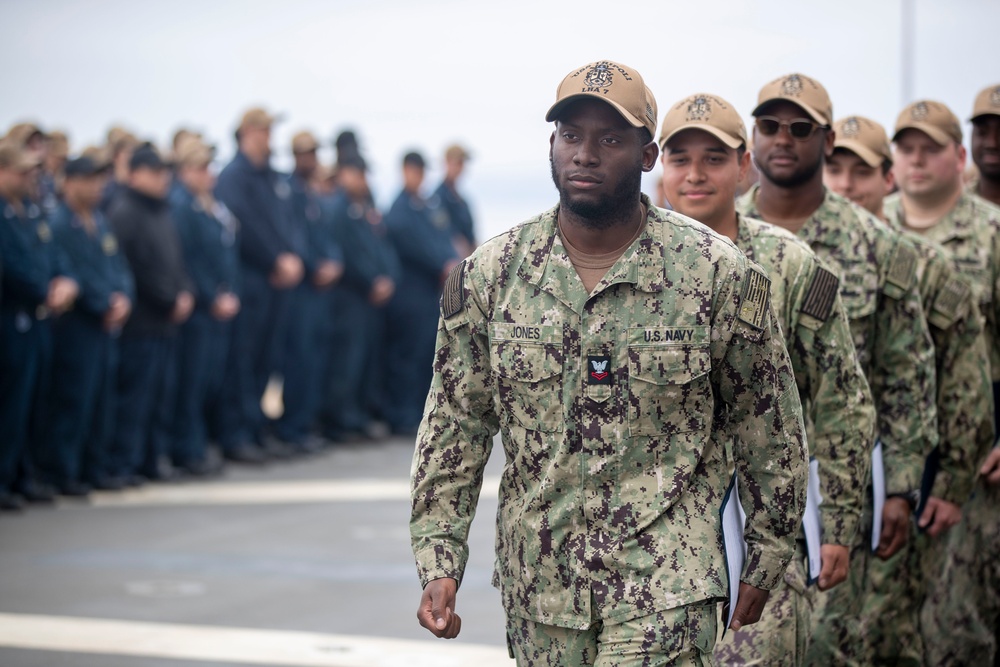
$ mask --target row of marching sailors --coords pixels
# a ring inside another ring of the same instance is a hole
[[[212,148],[195,136],[175,147],[170,165],[150,143],[131,149],[125,182],[109,183],[108,168],[90,156],[69,160],[62,171],[59,202],[47,216],[32,196],[38,158],[17,145],[0,145],[0,185],[2,273],[0,350],[0,508],[19,509],[26,500],[45,501],[55,495],[84,496],[92,489],[118,489],[156,479],[217,474],[224,459],[253,463],[311,453],[335,441],[371,438],[377,420],[399,435],[415,432],[429,383],[440,290],[444,277],[472,241],[453,221],[472,218],[450,179],[451,196],[422,197],[423,159],[413,152],[404,159],[404,189],[383,220],[367,185],[365,161],[355,149],[339,154],[335,180],[318,177],[317,141],[305,132],[294,137],[295,172],[285,176],[269,166],[271,116],[256,108],[243,116],[238,131],[239,152],[215,179]],[[283,377],[282,416],[269,420],[260,406],[265,389],[275,374]]]

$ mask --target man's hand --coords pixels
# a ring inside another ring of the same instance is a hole
[[[918,526],[926,531],[930,537],[935,538],[942,534],[960,522],[962,517],[961,507],[953,503],[932,496],[928,498],[925,508],[918,521]]]
[[[821,591],[826,591],[838,585],[846,580],[849,567],[849,547],[835,544],[823,544],[820,551],[821,559],[821,570],[818,582],[818,586]]]
[[[45,304],[50,311],[57,315],[64,313],[71,307],[79,293],[79,285],[73,280],[63,276],[58,276],[50,280]]]
[[[909,502],[903,497],[891,497],[886,499],[882,513],[883,519],[880,540],[875,555],[885,561],[899,551],[905,544],[908,538],[911,509]]]
[[[241,305],[238,297],[231,292],[224,292],[217,295],[212,304],[211,313],[214,318],[219,321],[226,321],[230,320],[238,314]]]
[[[312,283],[319,288],[327,288],[337,283],[341,277],[343,272],[343,265],[339,262],[331,260],[324,260],[319,262],[313,276]]]
[[[729,628],[735,631],[739,630],[741,627],[755,623],[760,619],[762,611],[769,596],[769,591],[756,588],[741,581],[739,591],[736,610]]]
[[[105,313],[103,321],[104,329],[109,332],[121,329],[127,320],[131,312],[131,301],[124,293],[118,292],[114,292],[110,295],[109,302],[109,308]]]
[[[192,294],[187,291],[181,291],[176,298],[174,306],[170,318],[171,322],[178,324],[183,324],[190,316],[194,306],[194,299]]]
[[[289,289],[299,284],[303,278],[304,270],[304,266],[300,258],[293,253],[285,253],[278,254],[270,278],[271,285],[277,289]]]
[[[369,296],[369,302],[378,307],[383,306],[390,300],[394,293],[395,289],[394,281],[386,276],[378,276],[374,281]]]
[[[457,581],[452,578],[441,578],[429,582],[423,592],[417,614],[419,623],[437,637],[451,639],[456,638],[461,629],[461,618],[454,612],[456,599]]]
[[[996,447],[990,452],[980,470],[980,474],[985,478],[987,482],[993,485],[1000,485],[1000,447]]]

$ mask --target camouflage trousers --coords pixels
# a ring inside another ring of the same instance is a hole
[[[622,622],[598,621],[585,630],[566,628],[542,624],[526,619],[508,616],[507,623],[508,648],[518,667],[666,667],[709,667],[713,666],[712,651],[717,631],[716,602],[689,605]]]
[[[816,593],[814,588],[807,586],[807,574],[805,562],[805,546],[800,543],[799,552],[790,563],[782,581],[771,592],[760,619],[757,623],[741,628],[738,632],[728,631],[715,650],[715,661],[721,666],[798,667],[804,662],[809,640],[812,610]]]
[[[918,531],[914,521],[906,545],[887,561],[872,556],[869,566],[868,586],[865,592],[862,614],[862,627],[870,664],[903,667],[924,667],[924,638],[920,621],[920,610],[926,595],[928,582],[935,580],[940,572],[945,536],[934,539]]]
[[[851,550],[847,580],[830,590],[823,592],[817,590],[813,609],[810,639],[804,664],[810,667],[860,667],[868,665],[863,633],[860,621],[863,597],[871,553],[872,512],[870,488]]]
[[[949,531],[940,576],[929,582],[928,595],[921,612],[921,624],[926,638],[925,661],[928,667],[1000,666],[1000,487],[987,485],[981,478],[977,483],[972,496],[963,508],[963,521]]]

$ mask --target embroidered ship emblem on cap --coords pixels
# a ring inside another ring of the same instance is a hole
[[[990,96],[990,105],[994,107],[1000,107],[1000,86],[997,86],[992,92]]]
[[[588,72],[585,78],[585,82],[588,86],[605,88],[612,84],[612,73],[609,66],[606,62],[601,62],[594,65]]]
[[[925,120],[929,117],[930,110],[925,102],[918,102],[913,108],[911,113],[912,119],[919,121]]]
[[[797,74],[792,74],[785,79],[782,83],[782,93],[786,95],[797,96],[803,92],[803,83],[800,76]]]
[[[698,96],[692,100],[687,109],[687,121],[700,121],[707,120],[711,115],[711,105],[705,96]]]
[[[844,137],[855,137],[859,135],[861,130],[859,120],[855,117],[850,117],[845,122],[841,131]]]

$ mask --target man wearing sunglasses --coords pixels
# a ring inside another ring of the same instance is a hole
[[[985,321],[985,333],[995,398],[1000,391],[1000,287],[1000,211],[986,201],[963,190],[962,176],[966,157],[960,121],[943,103],[923,99],[906,107],[898,117],[893,136],[896,180],[901,190],[884,202],[889,222],[943,246],[961,275],[970,281]],[[996,517],[1000,506],[1000,451],[980,452],[977,481],[971,497],[963,507],[959,526],[950,537],[942,577],[929,580],[929,597],[920,621],[936,639],[925,646],[927,664],[990,664],[997,649],[1000,596],[997,592],[996,562],[1000,557],[1000,540]]]
[[[732,629],[755,622],[791,559],[805,495],[806,464],[800,402],[782,336],[772,313],[768,278],[733,245],[689,218],[657,208],[640,190],[641,174],[653,169],[657,157],[655,100],[636,70],[606,60],[579,67],[564,78],[546,118],[554,123],[549,155],[560,204],[482,245],[450,274],[442,296],[434,376],[413,459],[411,541],[424,591],[417,614],[421,625],[437,637],[455,637],[462,626],[454,605],[468,555],[467,539],[495,434],[500,431],[507,464],[500,484],[495,575],[508,619],[508,646],[519,667],[578,665],[709,665],[717,633],[717,602],[728,593],[720,511],[732,474],[726,450],[733,450],[746,518],[747,552]]]
[[[750,164],[745,126],[733,106],[712,94],[695,94],[670,107],[660,131],[663,168],[663,188],[674,211],[695,218],[734,241],[747,257],[764,267],[772,281],[772,302],[787,343],[806,420],[810,456],[818,459],[824,544],[820,547],[822,568],[818,575],[819,590],[828,590],[846,580],[850,550],[861,514],[875,415],[870,391],[854,350],[849,324],[839,296],[839,281],[814,254],[807,244],[783,229],[737,214],[733,195]],[[775,667],[800,665],[805,658],[814,593],[809,585],[805,542],[800,539],[797,552],[776,589],[772,593],[759,623],[729,633],[716,648],[715,659],[721,665],[762,664]]]
[[[881,515],[882,527],[876,554],[887,558],[900,549],[908,536],[910,512],[918,494],[925,458],[936,443],[934,363],[933,348],[921,303],[915,268],[917,255],[913,245],[862,209],[823,188],[822,165],[833,149],[832,104],[822,84],[800,73],[780,77],[762,88],[754,112],[754,158],[761,173],[760,182],[739,200],[738,207],[744,215],[759,218],[798,234],[839,277],[841,297],[850,322],[858,359],[868,379],[876,407],[876,436],[882,443],[886,499]],[[818,595],[807,662],[814,665],[855,665],[864,663],[866,652],[859,620],[871,545],[873,507],[867,505],[851,551],[850,570],[846,584]]]

